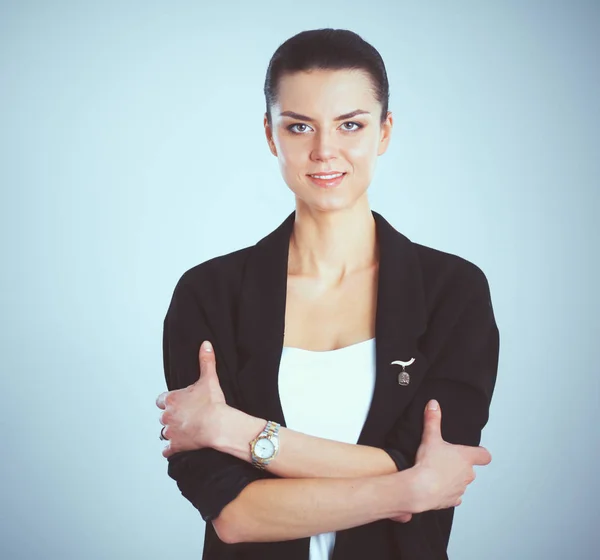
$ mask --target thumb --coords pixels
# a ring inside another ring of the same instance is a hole
[[[212,344],[206,339],[201,345],[199,351],[199,362],[200,374],[197,381],[204,377],[209,376],[216,375],[216,361]]]
[[[441,409],[437,400],[431,398],[428,402],[424,412],[425,417],[424,420],[424,427],[422,437],[422,441],[431,441],[441,439]]]

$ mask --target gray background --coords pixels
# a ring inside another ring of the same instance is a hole
[[[278,0],[261,3],[0,1],[0,123],[2,366],[1,557],[8,559],[123,559],[200,558],[205,524],[166,474],[155,397],[165,389],[161,345],[162,322],[176,281],[185,270],[211,257],[253,244],[292,212],[295,203],[264,140],[262,86],[269,58],[280,43],[301,30],[329,26],[353,29],[380,50],[388,68],[395,128],[388,153],[381,157],[370,191],[371,206],[413,241],[458,254],[478,264],[488,276],[502,341],[497,388],[482,442],[494,456],[490,466],[476,468],[477,476],[456,513],[448,555],[454,560],[598,559],[598,366],[599,304],[598,160],[600,11],[598,1],[296,2]]]

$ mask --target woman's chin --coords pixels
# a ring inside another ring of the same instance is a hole
[[[356,202],[358,197],[340,193],[334,195],[333,193],[328,193],[328,196],[308,196],[305,194],[296,194],[297,205],[301,204],[317,211],[335,211],[347,209],[353,206]]]

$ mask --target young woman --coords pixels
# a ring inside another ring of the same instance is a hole
[[[252,246],[206,261],[185,272],[177,283],[164,323],[164,367],[168,391],[157,397],[169,474],[207,522],[203,559],[359,559],[445,559],[454,510],[475,474],[473,466],[489,464],[491,456],[479,443],[488,413],[496,378],[499,342],[486,276],[477,266],[463,258],[412,242],[370,208],[367,193],[378,157],[387,150],[393,123],[388,107],[388,83],[384,64],[378,52],[355,33],[345,30],[322,29],[300,33],[282,44],[271,59],[265,83],[266,109],[264,124],[269,149],[278,159],[283,178],[295,196],[295,209],[275,230]]]

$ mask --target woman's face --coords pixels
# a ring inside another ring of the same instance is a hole
[[[272,130],[265,115],[264,122],[267,138],[271,151],[278,159],[283,178],[297,198],[297,204],[305,204],[315,209],[324,211],[346,208],[354,205],[362,197],[366,197],[366,192],[373,176],[377,156],[386,152],[391,133],[392,117],[389,111],[384,125],[380,124],[381,105],[372,94],[369,75],[362,70],[315,70],[284,75],[280,80],[277,104],[272,105]],[[333,184],[310,178],[315,174],[330,174],[341,171],[345,175]]]

